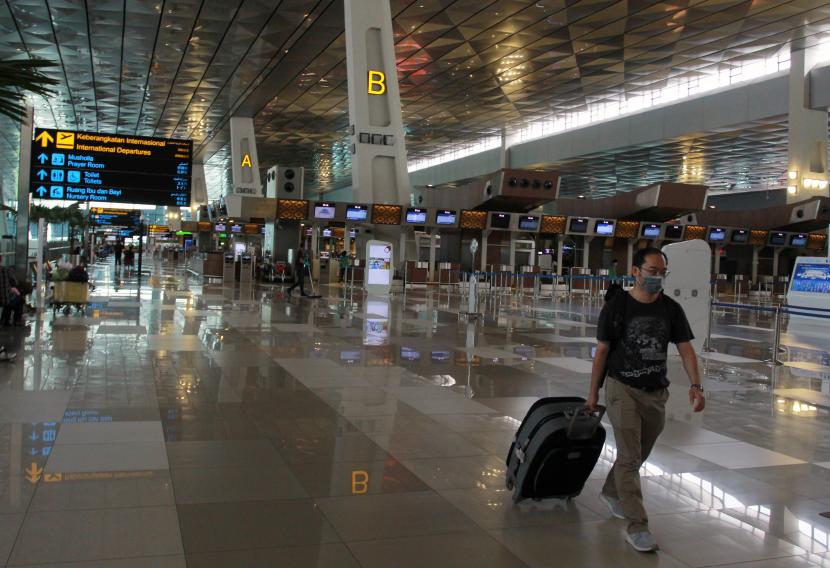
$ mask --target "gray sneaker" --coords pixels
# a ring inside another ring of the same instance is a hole
[[[651,533],[647,530],[642,530],[637,532],[627,532],[625,538],[626,541],[636,550],[640,552],[652,552],[658,550],[659,547]]]
[[[622,506],[620,500],[609,496],[601,492],[599,495],[599,499],[607,506],[611,514],[616,518],[621,519],[625,519]]]

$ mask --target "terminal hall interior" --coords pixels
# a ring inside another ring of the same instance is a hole
[[[741,568],[830,567],[830,182],[828,143],[830,96],[830,0],[5,0],[0,12],[0,566],[84,567],[513,568],[582,567]]]

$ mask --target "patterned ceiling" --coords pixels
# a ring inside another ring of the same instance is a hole
[[[7,0],[0,5],[0,57],[45,57],[61,64],[53,74],[62,82],[57,96],[48,101],[36,101],[38,125],[162,136],[191,137],[208,164],[214,194],[227,179],[227,123],[232,114],[255,116],[261,165],[303,164],[310,173],[309,181],[327,189],[348,185],[350,164],[344,141],[348,122],[342,0]],[[820,41],[830,29],[830,0],[391,0],[409,156],[411,160],[564,112],[584,110],[588,104],[638,95],[681,77],[693,78],[776,53],[795,40]],[[603,157],[589,177],[606,180],[612,171],[625,183],[641,174],[643,165],[672,163],[662,152],[632,149],[633,165],[622,163],[619,155]],[[13,187],[14,137],[6,132],[0,140],[4,187]],[[707,137],[699,151],[729,147],[729,134]],[[738,173],[745,155],[724,168]],[[764,125],[752,125],[746,132],[764,132]],[[733,140],[752,140],[737,132]],[[755,152],[750,143],[739,151]]]

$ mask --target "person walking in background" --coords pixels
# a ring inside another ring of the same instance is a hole
[[[632,269],[635,285],[631,291],[617,293],[602,309],[597,326],[597,343],[587,404],[589,411],[597,411],[600,387],[605,379],[607,413],[613,427],[617,451],[616,460],[599,495],[613,516],[628,521],[625,539],[636,551],[647,552],[657,550],[658,546],[650,531],[641,488],[639,470],[648,457],[665,423],[665,406],[668,399],[667,352],[669,342],[676,344],[685,370],[690,380],[689,399],[694,412],[701,412],[705,405],[704,391],[701,385],[696,354],[692,345],[693,334],[682,306],[661,292],[667,274],[666,257],[658,248],[649,248],[638,251],[634,256]]]
[[[134,264],[135,254],[134,250],[133,245],[129,245],[129,246],[124,252],[124,264],[129,272],[132,272]]]
[[[113,252],[115,260],[115,266],[117,267],[121,265],[122,259],[122,254],[124,249],[122,241],[118,240],[114,246]]]
[[[348,268],[349,264],[349,257],[347,251],[343,250],[338,260],[339,264],[339,283],[345,283],[346,272]]]
[[[22,318],[22,295],[17,287],[17,281],[13,270],[7,267],[0,266],[0,307],[2,307],[2,328],[8,325],[8,319],[13,312],[15,316]],[[0,362],[5,362],[13,360],[17,354],[8,350],[5,341],[0,346]],[[19,309],[16,307],[19,302]]]
[[[307,296],[304,289],[306,265],[306,253],[301,247],[297,252],[294,261],[294,274],[295,282],[287,291],[289,297],[294,289],[299,286],[300,290],[302,296]]]

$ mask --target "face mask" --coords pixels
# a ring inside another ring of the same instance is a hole
[[[664,282],[664,277],[660,276],[644,276],[642,284],[643,289],[648,293],[653,294],[659,293],[662,290]]]

